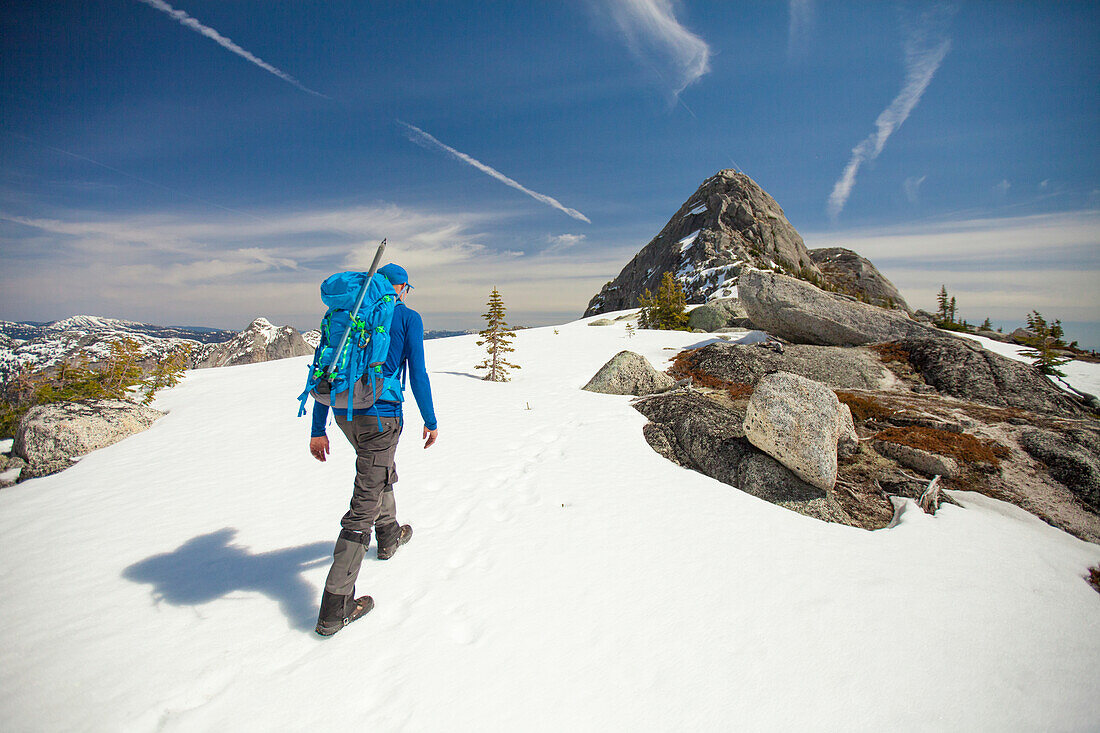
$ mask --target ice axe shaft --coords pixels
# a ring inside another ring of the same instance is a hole
[[[325,372],[325,378],[331,376],[350,336],[356,318],[374,275],[377,271],[388,240],[383,239],[378,248],[375,255],[366,279],[353,308],[350,312],[350,322],[341,339]]]

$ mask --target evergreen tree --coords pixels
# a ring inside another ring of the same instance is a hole
[[[141,388],[144,395],[143,404],[150,404],[157,390],[177,385],[183,378],[183,373],[188,366],[190,359],[191,346],[186,346],[173,351],[156,363],[151,372],[141,383]]]
[[[983,322],[979,328],[982,330],[993,331],[993,326],[989,317],[986,318]]]
[[[476,345],[487,345],[488,356],[485,361],[475,367],[475,369],[487,369],[488,373],[483,380],[498,382],[509,381],[508,370],[522,368],[517,365],[509,363],[504,356],[515,349],[509,345],[515,334],[505,321],[505,307],[498,291],[494,286],[488,301],[488,312],[482,315],[487,321],[487,327],[478,333],[482,338]]]
[[[956,323],[957,310],[956,299],[953,295],[950,299],[949,312],[948,323]]]
[[[1065,374],[1058,367],[1071,360],[1067,357],[1059,356],[1055,350],[1064,346],[1061,340],[1062,332],[1060,321],[1056,320],[1053,326],[1049,325],[1038,311],[1033,311],[1027,315],[1027,323],[1029,330],[1035,333],[1035,337],[1028,339],[1024,352],[1032,361],[1032,366],[1045,375],[1064,378]]]
[[[1050,330],[1050,335],[1054,340],[1056,346],[1064,346],[1063,336],[1065,335],[1061,324],[1060,319],[1056,319]]]
[[[945,322],[948,320],[949,312],[949,305],[948,294],[945,285],[941,285],[941,289],[937,297],[937,303],[938,307],[937,311],[938,321]]]
[[[688,325],[689,316],[686,310],[686,297],[678,280],[674,278],[671,272],[665,272],[655,297],[647,288],[639,298],[640,314],[640,324],[642,328],[670,330],[689,330]]]

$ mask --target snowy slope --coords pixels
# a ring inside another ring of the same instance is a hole
[[[873,533],[819,522],[774,506],[658,457],[640,435],[644,420],[623,397],[586,393],[579,389],[608,358],[625,347],[643,353],[659,366],[680,347],[700,342],[696,334],[640,331],[628,340],[623,324],[591,328],[580,322],[517,332],[514,382],[490,385],[470,375],[481,356],[473,335],[426,342],[441,431],[438,445],[423,451],[415,406],[398,453],[398,515],[417,529],[413,542],[384,564],[369,551],[357,589],[375,596],[376,610],[329,640],[311,632],[333,542],[350,494],[354,455],[334,426],[330,462],[320,465],[307,455],[308,420],[293,418],[307,358],[191,372],[181,385],[158,396],[156,406],[170,413],[146,432],[92,454],[65,473],[25,482],[0,494],[0,719],[9,730],[304,730],[352,726],[379,730],[927,730],[1088,729],[1100,718],[1100,596],[1081,579],[1088,566],[1100,563],[1100,547],[1077,540],[1008,505],[965,492],[933,518],[906,504],[895,527]]]

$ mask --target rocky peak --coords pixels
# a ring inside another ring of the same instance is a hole
[[[821,271],[827,286],[835,291],[850,295],[864,302],[885,308],[903,310],[911,314],[912,311],[892,282],[885,278],[870,261],[851,250],[839,247],[832,247],[809,250],[809,255]]]
[[[733,295],[742,266],[779,268],[792,273],[801,272],[814,277],[823,276],[809,255],[801,237],[787,220],[781,207],[748,176],[728,168],[708,178],[680,208],[664,227],[589,304],[584,316],[636,307],[638,297],[645,290],[656,291],[665,272],[671,272],[682,283],[688,303],[700,303]]]
[[[313,349],[303,339],[300,333],[290,326],[277,327],[264,317],[254,319],[247,328],[226,342],[212,346],[198,355],[194,360],[195,368],[218,367],[252,363],[313,354]]]

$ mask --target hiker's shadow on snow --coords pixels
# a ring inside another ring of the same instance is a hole
[[[302,571],[326,564],[332,549],[331,543],[317,543],[256,554],[232,542],[238,530],[226,528],[190,539],[172,552],[155,555],[130,566],[123,571],[123,577],[134,582],[151,584],[154,600],[180,606],[197,606],[237,592],[258,592],[278,602],[292,627],[305,630],[313,629],[317,609],[314,588],[301,577]]]

